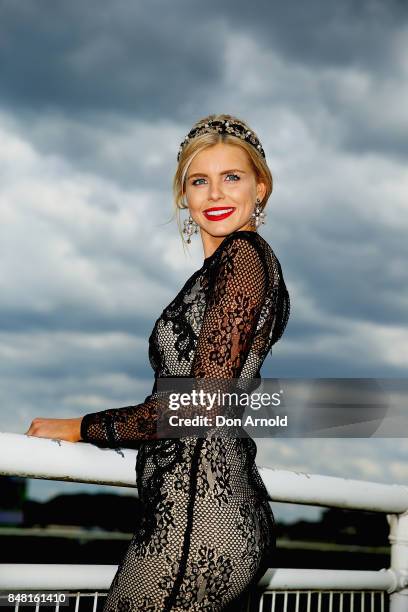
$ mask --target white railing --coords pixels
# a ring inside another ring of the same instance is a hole
[[[365,510],[386,513],[390,529],[389,539],[391,546],[390,567],[377,571],[270,568],[260,581],[258,587],[261,595],[259,610],[303,610],[320,612],[357,609],[365,612],[384,611],[389,608],[390,612],[408,612],[408,487],[281,470],[257,466],[272,501]],[[130,449],[102,449],[90,444],[60,441],[9,433],[0,433],[0,474],[42,479],[92,483],[136,488],[135,468],[137,452]],[[0,564],[0,591],[52,590],[57,591],[108,590],[118,566],[93,565]],[[95,593],[94,610],[99,597],[105,593]],[[276,607],[279,596],[283,600]]]
[[[381,611],[385,611],[384,593],[394,586],[394,577],[389,570],[378,572],[361,571],[299,570],[282,568],[269,570],[259,583],[259,592],[263,594],[259,610],[266,612],[265,600],[270,592],[273,611],[277,602],[281,599],[281,610],[297,610],[296,606],[305,600],[308,611],[332,612],[337,597],[339,604],[343,603],[342,611],[346,612],[346,596],[351,605],[364,601],[383,604]],[[62,602],[80,592],[92,590],[92,595],[86,593],[86,597],[93,597],[96,606],[98,599],[105,596],[114,577],[117,567],[112,565],[37,564],[0,564],[0,590],[27,592],[56,592]],[[364,607],[359,609],[371,612],[368,606]],[[294,603],[294,608],[289,606]],[[310,607],[315,603],[316,607]],[[255,599],[260,600],[258,595]],[[328,604],[325,608],[326,599]]]

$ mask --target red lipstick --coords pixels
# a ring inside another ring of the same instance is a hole
[[[213,221],[217,221],[222,220],[228,217],[235,211],[234,207],[223,206],[221,207],[214,207],[206,209],[203,213],[208,220]]]

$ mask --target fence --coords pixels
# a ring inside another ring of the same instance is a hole
[[[379,571],[270,568],[263,577],[248,603],[248,610],[279,612],[408,612],[408,487],[394,484],[384,484],[276,469],[258,466],[271,501],[372,511],[386,513],[390,529],[389,539],[391,547],[390,566]],[[135,465],[137,452],[130,449],[102,449],[90,444],[60,441],[9,433],[0,433],[0,475],[11,475],[23,477],[109,485],[124,487],[135,487]],[[101,600],[108,590],[116,571],[116,565],[96,565],[0,564],[0,591],[52,591],[69,592],[75,599],[77,611],[81,597],[92,597],[92,611],[100,610]],[[91,589],[94,593],[80,594]],[[6,603],[0,601],[0,607]]]

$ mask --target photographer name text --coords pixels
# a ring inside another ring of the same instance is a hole
[[[240,418],[226,417],[222,415],[216,415],[215,419],[211,417],[200,415],[191,418],[174,415],[169,418],[169,424],[173,427],[211,427],[215,426],[219,427],[223,426],[236,427],[256,426],[279,427],[287,427],[287,415],[283,416],[277,416],[273,418],[267,418],[255,417],[248,415],[243,419]]]

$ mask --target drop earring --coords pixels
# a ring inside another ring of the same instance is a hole
[[[187,240],[185,240],[185,243],[190,244],[191,242],[191,236],[198,233],[198,225],[192,218],[190,214],[188,218],[184,220],[184,228],[182,233],[187,236]]]
[[[266,215],[263,211],[263,210],[260,206],[260,201],[257,197],[256,201],[256,205],[253,213],[252,213],[251,217],[255,225],[256,229],[261,225],[265,223],[265,219]]]

